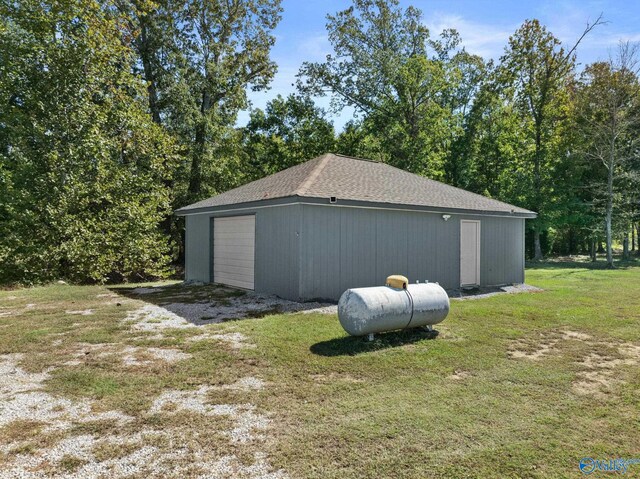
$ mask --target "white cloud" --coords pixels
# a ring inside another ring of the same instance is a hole
[[[430,30],[432,36],[438,36],[442,30],[452,28],[457,30],[461,37],[463,46],[471,53],[479,55],[487,59],[491,58],[497,59],[504,53],[504,48],[507,43],[509,36],[517,29],[518,25],[495,25],[487,23],[476,22],[455,14],[437,13],[427,18],[426,25]]]
[[[571,48],[581,35],[588,23],[593,23],[602,12],[605,24],[598,26],[583,39],[577,50],[578,62],[583,65],[599,60],[606,60],[620,41],[640,42],[640,29],[631,21],[632,27],[621,26],[620,22],[625,22],[625,10],[618,7],[612,3],[595,0],[577,3],[570,0],[565,1],[549,1],[542,5],[541,11],[542,15],[541,19],[551,32],[561,40],[566,47]],[[617,21],[610,21],[613,17]]]
[[[298,45],[297,50],[301,57],[308,61],[316,62],[325,60],[327,54],[331,53],[332,49],[326,33],[319,33],[321,34],[312,35],[304,40]]]

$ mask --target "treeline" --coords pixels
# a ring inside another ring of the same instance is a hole
[[[266,90],[278,67],[269,57],[282,11],[279,0],[56,0],[48,2],[0,0],[0,282],[32,283],[62,278],[80,282],[124,281],[166,275],[182,256],[182,223],[171,214],[177,208],[288,167],[328,151],[377,159],[410,171],[537,211],[538,219],[528,222],[527,247],[532,259],[551,254],[592,253],[604,247],[611,265],[613,241],[623,242],[627,256],[638,243],[640,159],[637,142],[640,125],[640,94],[636,46],[622,43],[610,59],[576,69],[576,51],[584,35],[598,35],[599,20],[588,26],[574,45],[564,45],[537,20],[525,21],[510,39],[497,63],[467,52],[457,32],[449,30],[433,34],[424,27],[420,10],[400,7],[396,1],[355,0],[349,9],[328,16],[327,29],[333,52],[323,62],[302,64],[295,95],[274,98],[264,110],[255,109],[247,125],[237,126],[238,113],[250,107],[246,91]],[[354,107],[357,116],[336,134],[328,113],[314,104],[313,97],[330,94],[333,108]]]

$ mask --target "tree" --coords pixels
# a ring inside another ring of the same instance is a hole
[[[169,212],[169,195],[162,185],[175,166],[174,144],[148,117],[145,84],[131,73],[135,59],[131,46],[137,32],[129,30],[109,6],[93,0],[56,0],[44,6],[36,0],[26,0],[19,2],[1,1],[2,24],[0,33],[0,171],[0,282],[38,282],[63,277],[78,281],[108,281],[163,275],[168,259],[168,240],[159,227],[160,222]]]
[[[160,0],[156,3],[118,0],[120,11],[129,12],[135,27],[142,32],[135,44],[144,77],[149,86],[149,105],[155,121],[162,124],[178,138],[189,161],[177,172],[177,177],[184,180],[177,186],[175,206],[180,206],[232,187],[238,182],[236,172],[240,164],[240,133],[234,128],[238,112],[248,107],[247,88],[256,91],[266,89],[276,70],[276,64],[268,57],[275,40],[272,31],[280,20],[280,0],[182,0],[175,2]]]
[[[252,111],[249,122],[244,130],[244,150],[248,158],[246,172],[247,180],[253,180],[274,173],[335,149],[335,135],[333,126],[326,118],[326,113],[315,105],[312,98],[291,94],[286,99],[279,95],[267,104],[265,111],[258,109]]]
[[[614,213],[617,205],[620,210],[620,214],[627,240],[634,204],[637,200],[637,182],[632,167],[638,156],[638,132],[640,128],[640,83],[638,79],[638,46],[623,42],[619,47],[616,57],[606,62],[599,62],[588,66],[583,74],[580,95],[580,119],[582,127],[584,150],[587,159],[594,161],[594,168],[603,167],[605,172],[602,176],[603,181],[595,182],[595,195],[603,199],[605,222],[607,263],[609,267],[614,267],[612,245],[614,230]]]
[[[574,75],[575,51],[582,39],[602,21],[600,16],[593,24],[588,24],[582,35],[572,48],[565,50],[558,39],[536,20],[528,20],[511,36],[500,65],[501,81],[505,93],[511,100],[521,120],[521,131],[532,143],[532,150],[522,152],[524,162],[522,171],[527,175],[526,207],[535,210],[538,214],[537,219],[532,221],[534,237],[534,260],[540,260],[543,256],[540,238],[541,233],[548,227],[550,210],[555,190],[552,185],[554,177],[554,170],[561,157],[557,146],[561,140],[559,132],[567,118],[566,109],[568,102],[568,87]]]
[[[441,179],[458,123],[455,121],[452,103],[463,77],[458,65],[463,58],[451,59],[460,41],[456,31],[445,30],[438,39],[433,39],[422,23],[422,13],[414,7],[400,8],[397,0],[354,0],[352,7],[328,17],[327,29],[334,52],[322,63],[304,63],[299,73],[299,88],[304,92],[316,95],[331,94],[334,108],[352,106],[364,119],[367,131],[376,136],[385,160],[403,169]]]
[[[468,109],[462,118],[464,133],[455,141],[449,173],[450,181],[457,186],[491,197],[500,199],[518,204],[523,202],[523,198],[513,194],[515,191],[510,192],[510,184],[517,175],[513,168],[522,152],[527,150],[526,142],[520,133],[520,124],[512,103],[501,94],[501,86],[496,69],[490,63],[483,68],[482,79],[470,102]]]

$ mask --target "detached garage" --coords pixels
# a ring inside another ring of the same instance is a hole
[[[332,154],[326,154],[307,162],[178,210],[176,214],[186,216],[186,280],[213,282],[280,296],[291,300],[336,299],[348,288],[381,285],[389,274],[404,274],[412,281],[436,281],[448,289],[470,286],[491,286],[524,282],[524,240],[525,218],[536,218],[533,212],[406,172],[382,163]]]

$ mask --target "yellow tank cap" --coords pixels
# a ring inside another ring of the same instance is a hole
[[[387,277],[386,281],[386,285],[395,288],[402,289],[406,289],[408,284],[408,278],[402,275],[392,275]]]

